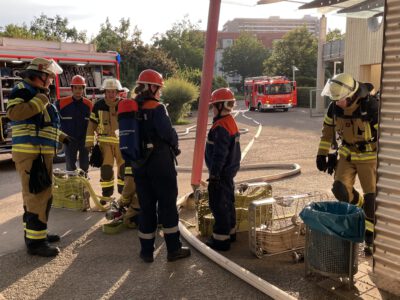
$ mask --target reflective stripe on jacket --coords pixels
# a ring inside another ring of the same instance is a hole
[[[12,152],[37,153],[41,152],[47,154],[54,153],[56,147],[61,135],[63,134],[59,127],[59,117],[56,109],[52,104],[48,103],[44,105],[41,99],[35,96],[41,91],[34,87],[24,80],[15,86],[11,93],[7,108],[7,115],[11,121],[12,137]],[[30,106],[32,109],[23,109],[23,106]]]
[[[326,114],[324,120],[321,139],[319,144],[318,155],[327,155],[336,138],[337,134],[339,137],[339,155],[353,161],[367,161],[376,159],[377,155],[376,151],[378,115],[379,106],[377,101],[373,98],[366,97],[357,101],[354,111],[349,114],[344,110],[338,107],[332,102],[329,106]]]
[[[94,104],[92,111],[90,115],[90,119],[87,130],[86,135],[86,140],[85,142],[86,146],[93,146],[94,140],[94,133],[97,132],[97,140],[101,143],[106,143],[119,144],[119,139],[116,132],[118,129],[118,118],[117,120],[118,101],[111,106],[107,104],[105,99],[101,99]]]

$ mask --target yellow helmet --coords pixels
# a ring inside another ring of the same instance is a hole
[[[332,101],[337,101],[344,98],[351,98],[355,94],[359,87],[359,83],[350,75],[345,73],[341,73],[336,75],[332,78],[328,80],[320,96],[328,96]]]
[[[53,76],[57,74],[61,74],[63,71],[61,67],[52,59],[38,58],[34,58],[30,63],[27,68],[26,70],[33,70],[49,74]]]
[[[123,89],[121,84],[120,81],[114,78],[108,78],[103,81],[102,88],[104,90],[113,90],[122,91]]]

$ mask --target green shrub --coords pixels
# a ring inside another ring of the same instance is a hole
[[[190,111],[192,101],[195,101],[198,96],[198,87],[191,83],[186,80],[178,78],[170,78],[165,82],[165,86],[162,92],[162,99],[164,103],[168,104],[168,109],[169,115],[173,124],[174,124],[183,116]]]
[[[192,83],[197,86],[200,87],[201,83],[202,72],[200,69],[184,68],[186,69],[181,69],[176,73],[174,77],[183,79],[187,81]],[[219,88],[228,86],[228,84],[225,79],[221,76],[218,76],[213,78],[212,85],[212,91]],[[198,108],[199,98],[198,98],[193,102],[191,104],[191,109],[193,109],[197,110]]]

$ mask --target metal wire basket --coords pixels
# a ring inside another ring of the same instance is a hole
[[[318,202],[328,199],[327,195],[317,192],[309,192],[309,193],[280,196],[251,202],[249,209],[249,250],[259,258],[265,255],[271,255],[303,249],[305,242],[305,225],[299,217],[300,211],[310,202]]]
[[[89,200],[90,196],[84,185],[78,177],[84,176],[84,172],[80,170],[72,171],[66,171],[59,169],[55,169],[53,172],[53,199],[52,206],[58,208],[67,208],[67,209],[84,211],[89,208]]]
[[[247,231],[249,227],[248,218],[248,209],[251,202],[255,200],[270,197],[272,196],[272,188],[270,184],[263,182],[258,183],[242,184],[235,186],[235,197],[236,219],[237,223],[236,232]],[[211,236],[214,222],[214,219],[209,207],[208,198],[208,191],[205,189],[195,191],[196,213],[197,222],[198,226],[198,230],[201,236]]]
[[[306,226],[305,251],[305,265],[306,275],[310,275],[312,273],[317,273],[329,277],[344,278],[348,280],[348,287],[351,288],[353,284],[353,276],[358,272],[358,243],[354,243],[350,241],[344,240],[337,237],[326,234],[316,230],[312,230],[310,227]]]

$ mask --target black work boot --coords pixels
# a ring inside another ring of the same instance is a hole
[[[27,248],[28,253],[31,255],[35,255],[45,257],[53,257],[58,255],[60,251],[58,247],[53,247],[48,244],[48,242],[44,242],[37,245],[33,246]]]
[[[232,233],[234,234],[230,234],[230,242],[235,242],[236,240],[236,233]]]
[[[185,258],[191,255],[191,250],[187,247],[181,247],[181,248],[175,251],[171,252],[169,252],[167,256],[167,260],[170,262],[175,261],[180,259]]]
[[[50,243],[59,242],[60,240],[60,236],[56,234],[47,234],[47,241]]]
[[[140,256],[140,257],[144,262],[148,263],[152,263],[154,260],[153,254],[149,255],[150,254],[143,254],[141,251]]]
[[[205,244],[211,248],[215,250],[222,251],[229,251],[230,249],[230,239],[228,239],[223,241],[215,240],[212,236],[211,238],[207,240]]]

